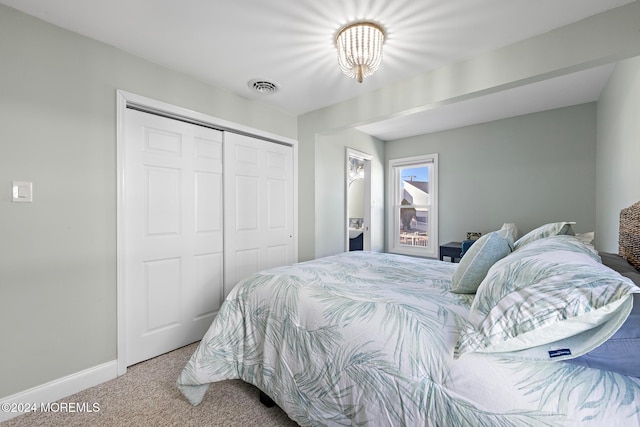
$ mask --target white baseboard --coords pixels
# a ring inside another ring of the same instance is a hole
[[[115,378],[118,376],[118,372],[117,361],[114,360],[52,381],[32,388],[16,394],[0,399],[0,422],[8,420],[22,414],[24,412],[16,412],[20,409],[26,404],[37,405],[45,404],[53,402]],[[85,402],[90,405],[94,402]]]

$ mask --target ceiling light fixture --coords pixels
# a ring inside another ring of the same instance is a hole
[[[339,31],[336,38],[336,43],[338,51],[338,61],[343,73],[350,77],[356,78],[361,84],[364,78],[373,75],[380,65],[382,57],[382,48],[384,40],[384,32],[380,26],[371,22],[358,22],[347,25]]]

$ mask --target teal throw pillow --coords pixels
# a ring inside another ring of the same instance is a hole
[[[493,264],[508,255],[513,249],[512,233],[506,228],[483,235],[469,248],[460,261],[459,265],[454,274],[452,280],[451,292],[458,293],[475,293],[480,284]]]

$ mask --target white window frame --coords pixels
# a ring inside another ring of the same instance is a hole
[[[394,159],[388,161],[388,191],[387,234],[388,252],[414,256],[438,258],[438,153]],[[400,233],[399,222],[400,208],[398,192],[400,188],[400,168],[423,166],[428,163],[430,168],[429,183],[429,190],[430,200],[429,213],[427,246],[413,246],[400,244]]]

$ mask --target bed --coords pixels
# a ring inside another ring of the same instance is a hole
[[[475,243],[459,264],[374,252],[349,252],[285,267],[268,269],[240,282],[228,296],[213,323],[179,377],[177,386],[193,406],[201,402],[210,382],[236,378],[255,385],[300,425],[451,426],[640,426],[640,374],[636,373],[638,364],[614,346],[624,343],[627,351],[637,350],[640,309],[640,290],[632,280],[638,272],[617,254],[609,258],[631,270],[625,276],[602,264],[604,258],[572,231],[571,223],[546,224],[515,241],[512,230],[496,230]],[[596,351],[610,345],[621,361],[612,362]]]

